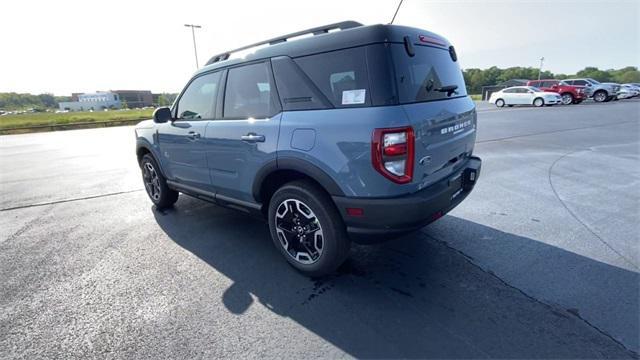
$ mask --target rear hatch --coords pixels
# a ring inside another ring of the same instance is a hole
[[[391,45],[399,101],[406,113],[415,135],[415,151],[413,183],[421,189],[447,176],[461,167],[473,151],[476,133],[476,114],[474,102],[467,96],[463,75],[458,65],[455,50],[447,45],[445,41],[431,36],[417,35],[413,41],[407,36],[404,44],[395,43]]]

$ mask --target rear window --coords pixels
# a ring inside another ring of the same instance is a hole
[[[408,103],[440,100],[467,95],[463,75],[457,63],[453,61],[448,50],[434,47],[419,45],[414,45],[415,56],[411,57],[406,52],[403,44],[392,44],[392,51],[393,60],[396,68],[396,81],[400,103]],[[455,91],[448,93],[445,89],[449,86],[457,86]]]

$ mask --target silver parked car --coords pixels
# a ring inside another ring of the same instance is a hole
[[[579,86],[583,86],[589,89],[590,96],[594,101],[599,102],[607,102],[617,98],[617,94],[620,89],[620,84],[611,84],[601,83],[596,80],[589,78],[577,78],[575,79],[564,79],[563,81],[570,85]]]

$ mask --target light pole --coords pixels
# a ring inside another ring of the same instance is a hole
[[[541,76],[542,66],[543,68],[544,57],[541,57],[540,60],[540,64],[538,76],[538,80],[540,80]]]
[[[199,68],[197,52],[195,34],[195,28],[201,28],[201,26],[200,25],[188,24],[183,25],[186,27],[190,27],[192,31],[192,35],[193,39],[194,50],[196,65],[196,69],[198,69]]]

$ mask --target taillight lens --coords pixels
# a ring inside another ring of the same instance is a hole
[[[404,127],[402,128],[395,128],[375,129],[372,141],[372,157],[373,167],[383,175],[394,182],[402,184],[411,182],[413,174],[414,148],[415,144],[414,135],[412,127]]]

